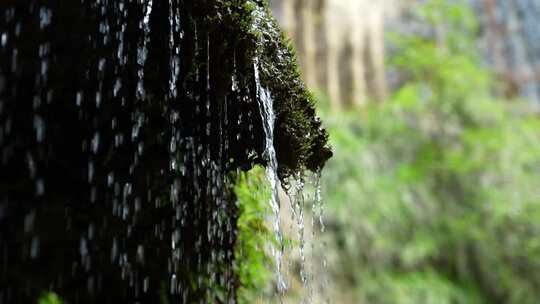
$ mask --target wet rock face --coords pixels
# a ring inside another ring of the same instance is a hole
[[[167,298],[171,303],[226,302],[234,300],[237,286],[233,263],[237,212],[231,186],[236,172],[266,161],[263,154],[265,139],[257,88],[263,86],[272,94],[276,114],[275,143],[281,178],[305,169],[318,170],[330,156],[326,135],[315,115],[312,101],[300,81],[291,54],[262,3],[244,0],[175,0],[163,1],[97,0],[43,2],[10,0],[0,3],[0,303],[23,303],[32,301],[45,290],[55,290],[70,303],[157,303]],[[260,69],[260,79],[256,82],[254,69]]]

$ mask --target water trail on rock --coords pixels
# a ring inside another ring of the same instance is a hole
[[[279,189],[278,165],[276,153],[274,145],[274,131],[275,117],[272,98],[269,91],[262,86],[260,78],[258,59],[255,58],[254,69],[257,93],[263,126],[265,134],[265,143],[264,156],[267,162],[266,173],[271,186],[271,198],[270,203],[273,213],[273,228],[278,244],[272,248],[272,255],[274,256],[276,265],[277,288],[279,295],[283,294],[287,287],[283,277],[282,268],[283,244],[283,238],[281,228],[280,212]]]

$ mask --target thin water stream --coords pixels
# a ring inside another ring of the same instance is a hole
[[[277,249],[274,245],[271,252],[275,259],[276,268],[277,290],[280,298],[287,288],[283,275],[282,268],[282,259],[284,248],[280,216],[280,211],[281,207],[279,197],[279,189],[280,181],[278,175],[278,163],[276,153],[274,146],[274,132],[275,124],[274,103],[270,93],[261,84],[259,73],[259,69],[258,58],[256,58],[254,64],[254,70],[257,92],[257,96],[260,103],[260,112],[263,123],[265,138],[265,143],[264,156],[267,162],[266,171],[267,177],[271,187],[271,196],[270,203],[273,213],[272,225],[277,241]]]

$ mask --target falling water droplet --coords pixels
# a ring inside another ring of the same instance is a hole
[[[41,7],[40,10],[40,29],[44,30],[43,29],[47,26],[50,25],[52,17],[52,11],[44,7]]]
[[[107,186],[110,187],[113,185],[114,181],[114,172],[112,172],[107,175]]]
[[[122,86],[122,83],[121,78],[117,78],[115,82],[115,84],[113,90],[113,96],[116,97],[117,97],[120,90]]]
[[[91,183],[93,182],[94,176],[94,163],[93,161],[89,161],[88,164],[88,182]]]
[[[266,169],[266,174],[271,186],[271,197],[270,204],[274,214],[273,223],[273,229],[278,242],[278,248],[272,248],[272,253],[276,262],[277,287],[280,298],[287,287],[282,272],[283,238],[282,236],[280,218],[280,204],[278,190],[279,186],[278,167],[276,152],[274,146],[274,130],[275,116],[273,106],[273,100],[270,94],[262,85],[259,74],[259,67],[258,58],[256,58],[254,65],[255,77],[258,101],[265,134],[265,147],[264,154],[267,162]]]
[[[173,274],[170,281],[170,291],[172,295],[176,294],[177,280],[177,278],[175,274]]]
[[[29,151],[26,156],[26,159],[29,172],[29,175],[31,179],[34,179],[36,175],[36,165],[31,153],[30,155]]]
[[[2,47],[6,46],[8,37],[7,34],[8,33],[2,33],[1,37],[0,41],[1,39],[1,45]]]
[[[84,237],[80,239],[79,254],[80,252],[81,257],[85,258],[88,254],[87,240]]]
[[[31,244],[30,255],[31,259],[36,259],[39,255],[40,245],[40,241],[38,237],[36,236],[35,235],[32,239]]]
[[[36,192],[37,196],[41,196],[43,195],[45,191],[45,187],[44,182],[42,178],[39,178],[36,182]]]
[[[91,141],[91,149],[94,154],[97,154],[99,148],[100,140],[100,136],[99,132],[96,132],[93,137]]]
[[[115,239],[114,237],[113,242],[111,249],[111,263],[115,263],[118,257],[118,242],[116,238]]]
[[[143,283],[143,292],[146,293],[148,292],[149,286],[149,278],[147,277],[145,277]]]
[[[95,100],[96,104],[96,108],[99,108],[101,104],[102,100],[102,96],[101,92],[97,92],[96,95]]]
[[[83,97],[83,93],[79,91],[78,93],[77,91],[76,98],[76,104],[77,106],[81,106],[82,99]]]
[[[36,139],[39,143],[43,142],[45,135],[45,123],[41,116],[37,115],[35,115],[34,118],[34,129],[36,133]]]
[[[95,227],[93,223],[91,223],[88,228],[88,239],[91,240],[94,238],[95,231]]]
[[[24,232],[27,233],[31,232],[34,228],[34,223],[36,215],[36,213],[34,209],[33,211],[26,215],[24,221]]]
[[[141,264],[144,264],[145,261],[144,248],[142,245],[138,245],[137,250],[137,262]]]

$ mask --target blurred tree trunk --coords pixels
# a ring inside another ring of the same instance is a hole
[[[363,104],[368,100],[384,101],[387,90],[387,81],[385,75],[384,29],[390,15],[403,7],[408,3],[416,3],[420,0],[292,0],[272,0],[273,9],[283,14],[277,14],[280,22],[298,49],[298,55],[305,80],[311,88],[325,92],[330,99],[334,108]],[[503,84],[502,92],[508,97],[522,96],[540,109],[540,17],[540,2],[536,0],[467,0],[476,11],[480,24],[479,46],[489,65],[493,67]],[[399,26],[403,21],[398,17],[391,21]]]
[[[304,79],[311,88],[324,91],[328,95],[333,108],[337,109],[353,105],[362,105],[369,99],[381,101],[386,97],[386,81],[384,63],[384,16],[388,8],[387,1],[347,0],[274,0],[272,5],[277,14],[279,20],[297,48]]]

